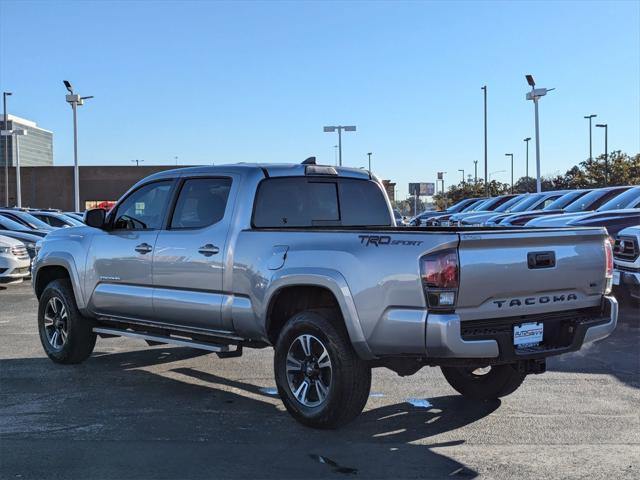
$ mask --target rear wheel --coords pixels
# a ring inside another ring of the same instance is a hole
[[[442,366],[441,370],[445,378],[452,387],[464,396],[476,400],[488,400],[495,399],[506,396],[512,393],[521,385],[527,374],[518,371],[517,365],[513,364],[502,365],[481,367],[448,367]]]
[[[318,310],[301,312],[292,317],[283,329],[276,344],[274,362],[276,382],[280,396],[290,414],[297,420],[305,425],[317,428],[336,428],[349,422],[360,414],[366,403],[369,394],[371,378],[371,369],[354,351],[346,331],[341,325],[336,325],[337,313],[331,310]]]
[[[68,364],[80,363],[90,356],[94,348],[96,340],[96,334],[92,331],[93,325],[92,320],[82,316],[77,308],[72,288],[69,281],[64,279],[58,279],[47,285],[40,298],[38,312],[38,327],[41,342],[45,351],[51,360],[57,363]]]

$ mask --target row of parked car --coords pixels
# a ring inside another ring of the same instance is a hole
[[[556,191],[537,193],[504,195],[490,198],[471,198],[462,200],[443,211],[422,213],[409,221],[410,226],[529,227],[596,226],[606,228],[614,246],[614,256],[615,272],[613,282],[623,295],[627,295],[636,300],[640,300],[640,186],[617,186],[603,188]]]
[[[32,261],[36,254],[39,242],[50,232],[59,228],[63,228],[84,225],[82,213],[73,212],[65,212],[50,209],[44,210],[16,208],[0,208],[0,284],[10,284],[19,283],[30,276]]]

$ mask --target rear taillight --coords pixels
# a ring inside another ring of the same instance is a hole
[[[604,243],[605,254],[606,258],[605,287],[605,294],[610,293],[612,289],[613,269],[613,251],[611,242],[609,238],[605,238]]]
[[[447,249],[426,255],[420,259],[421,279],[423,288],[428,305],[430,309],[447,310],[452,310],[455,306],[459,283],[459,276],[458,255],[456,249]]]

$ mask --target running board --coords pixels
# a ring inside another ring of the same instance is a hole
[[[235,351],[231,352],[228,345],[224,345],[209,343],[187,339],[181,339],[165,336],[154,335],[126,330],[121,330],[112,328],[98,327],[94,327],[93,332],[103,335],[114,336],[122,336],[140,339],[158,344],[169,344],[189,347],[219,353],[235,353]]]

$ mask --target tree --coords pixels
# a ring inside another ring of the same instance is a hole
[[[414,200],[414,196],[410,196],[410,197],[404,200],[397,200],[392,203],[392,207],[400,212],[404,216],[415,216],[414,207],[415,207]],[[417,205],[417,213],[424,211],[425,207],[424,201],[418,196]]]

